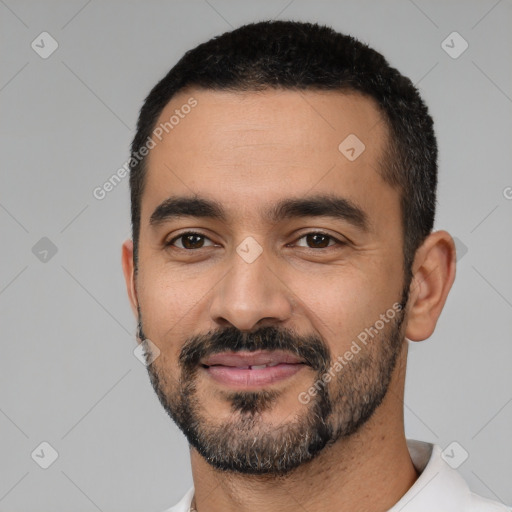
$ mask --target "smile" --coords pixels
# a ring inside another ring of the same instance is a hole
[[[255,352],[222,353],[211,356],[202,361],[201,365],[207,375],[217,382],[222,384],[239,388],[248,388],[259,387],[288,379],[309,365],[292,353],[281,351],[260,351]]]

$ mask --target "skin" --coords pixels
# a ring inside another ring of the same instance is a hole
[[[373,101],[356,93],[275,91],[236,93],[191,89],[174,97],[159,117],[163,123],[193,95],[199,103],[149,154],[145,189],[142,200],[138,275],[134,275],[132,241],[123,243],[122,262],[129,297],[135,316],[140,308],[144,322],[144,334],[160,348],[162,354],[152,364],[169,378],[167,394],[177,390],[178,356],[186,338],[233,325],[244,332],[268,325],[292,328],[301,334],[315,334],[323,339],[334,357],[344,354],[353,339],[400,299],[404,280],[399,192],[384,182],[377,171],[388,131]],[[407,450],[403,419],[403,402],[408,342],[404,340],[386,395],[374,414],[357,432],[325,448],[316,458],[277,480],[271,476],[220,472],[209,464],[192,446],[190,451],[196,503],[199,512],[268,510],[277,512],[296,511],[386,511],[404,495],[418,477]],[[437,231],[428,236],[416,253],[402,335],[414,342],[431,336],[455,277],[455,245],[447,231]],[[366,234],[344,220],[328,218],[301,218],[270,224],[261,216],[260,210],[286,197],[302,197],[319,193],[332,193],[352,200],[366,211],[372,229]],[[150,227],[149,218],[157,206],[170,196],[193,194],[219,200],[230,216],[226,224],[211,219],[183,218]],[[312,385],[316,374],[307,368],[289,379],[267,386],[280,392],[274,404],[261,413],[262,425],[283,425],[305,409],[296,397]],[[221,424],[233,414],[220,385],[203,375],[198,378],[198,401],[208,423]],[[205,233],[207,246],[193,253],[173,250],[163,244],[190,228]],[[309,248],[303,235],[320,230],[349,245],[325,249]],[[366,143],[366,150],[352,163],[339,152],[338,145],[351,133]],[[250,235],[262,246],[263,253],[250,265],[235,250]]]

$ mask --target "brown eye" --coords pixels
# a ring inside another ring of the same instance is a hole
[[[313,249],[321,249],[329,247],[336,244],[343,245],[343,243],[331,236],[325,233],[319,232],[312,232],[306,234],[299,238],[299,240],[305,239],[307,245],[300,247],[305,247]],[[331,241],[335,242],[332,244],[328,243]]]
[[[204,242],[209,239],[204,235],[200,233],[192,232],[186,232],[172,239],[170,242],[166,243],[166,246],[171,246],[187,250],[201,249],[201,248],[205,247]],[[181,241],[181,245],[175,245],[175,241]]]
[[[307,242],[313,245],[313,248],[319,248],[317,247],[323,248],[328,246],[330,237],[327,236],[322,234],[307,234],[306,237]]]

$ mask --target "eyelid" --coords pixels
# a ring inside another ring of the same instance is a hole
[[[189,229],[174,236],[167,242],[164,241],[164,247],[171,247],[184,250],[190,252],[195,251],[192,249],[186,249],[179,247],[174,246],[174,242],[186,235],[193,235],[200,236],[208,240],[213,241],[207,235],[199,231]],[[195,249],[196,251],[199,249]]]
[[[319,248],[303,247],[301,248],[319,252],[323,249],[324,251],[331,248],[335,248],[336,246],[340,247],[348,244],[349,242],[347,240],[343,240],[343,237],[338,237],[331,234],[321,229],[314,230],[314,229],[298,235],[294,243],[304,238],[309,235],[317,234],[325,236],[329,238],[335,242],[333,245],[329,245],[324,248]]]

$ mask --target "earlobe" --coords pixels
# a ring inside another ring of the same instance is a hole
[[[421,341],[431,336],[433,332],[455,278],[456,262],[455,244],[451,236],[445,231],[437,231],[429,235],[417,251],[413,265],[413,278],[411,282],[408,309],[408,317],[405,337],[413,341]]]
[[[136,318],[138,317],[138,302],[135,282],[133,252],[133,241],[130,239],[124,242],[122,246],[122,265],[126,286],[127,292],[132,310]]]

